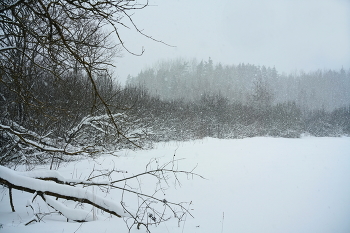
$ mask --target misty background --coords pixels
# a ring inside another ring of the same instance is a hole
[[[122,58],[116,60],[118,81],[125,86],[125,91],[134,93],[132,99],[138,100],[136,114],[140,114],[143,121],[153,121],[151,134],[157,135],[155,140],[183,140],[207,137],[230,138],[260,136],[300,137],[303,133],[318,136],[332,136],[347,135],[350,130],[350,1],[338,0],[298,0],[294,1],[282,0],[237,0],[233,1],[225,0],[219,2],[192,0],[161,1],[153,0],[143,11],[135,12],[133,20],[139,30],[148,36],[141,35],[137,31],[126,28],[120,31],[125,46],[131,53],[125,52]]]
[[[134,30],[125,28],[119,30],[125,45],[131,52],[138,54],[145,50],[143,56],[137,56],[124,52],[123,57],[115,60],[116,74],[120,82],[124,84],[128,75],[135,76],[142,70],[152,66],[160,60],[178,58],[206,60],[210,57],[216,62],[228,65],[243,63],[249,63],[259,66],[274,67],[281,73],[289,74],[293,72],[302,70],[306,72],[322,69],[332,69],[339,70],[343,67],[346,70],[350,68],[350,1],[346,0],[241,0],[223,0],[215,3],[208,0],[174,0],[170,1],[150,0],[149,6],[133,15],[134,22],[142,32],[175,47],[170,47],[152,40],[141,35]]]

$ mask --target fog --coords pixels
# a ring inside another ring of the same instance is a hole
[[[350,68],[350,1],[345,0],[224,0],[217,2],[206,0],[150,0],[150,6],[144,9],[136,11],[133,17],[134,23],[147,34],[172,46],[168,46],[145,37],[131,29],[121,29],[119,32],[127,48],[134,53],[141,53],[143,47],[145,51],[142,56],[135,56],[125,51],[122,58],[118,58],[115,63],[117,67],[116,73],[120,82],[124,83],[128,74],[134,76],[146,67],[154,65],[159,60],[181,57],[186,58],[208,59],[209,56],[216,62],[227,64],[250,63],[256,65],[275,66],[278,71],[288,73],[298,70],[309,71],[319,69],[331,69]]]

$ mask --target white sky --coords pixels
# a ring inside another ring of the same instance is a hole
[[[210,56],[215,63],[219,62],[226,64],[250,63],[256,65],[275,66],[278,71],[287,73],[297,70],[309,71],[319,69],[331,69],[350,68],[350,0],[223,0],[219,1],[203,0],[150,0],[150,6],[134,13],[133,17],[134,21],[144,33],[177,47],[170,47],[143,37],[132,30],[121,29],[120,33],[127,47],[133,52],[138,53],[144,48],[146,52],[141,56],[135,56],[124,52],[123,57],[116,60],[117,72],[120,82],[124,83],[128,74],[136,75],[143,69],[151,66],[160,60],[182,57],[188,59],[207,60]]]

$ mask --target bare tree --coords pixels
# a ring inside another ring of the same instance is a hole
[[[66,154],[82,152],[88,152],[92,150],[67,150],[74,134],[67,135],[67,131],[74,127],[86,116],[107,115],[116,132],[118,137],[129,140],[113,117],[115,112],[115,94],[117,85],[112,84],[106,85],[106,80],[112,80],[110,69],[113,65],[112,60],[120,51],[123,47],[128,51],[119,32],[119,27],[126,27],[126,21],[142,34],[132,20],[131,13],[135,10],[142,9],[148,5],[147,1],[140,3],[128,0],[88,1],[78,0],[74,1],[64,0],[53,1],[49,0],[28,1],[24,0],[4,0],[0,6],[0,89],[2,106],[1,110],[0,125],[1,141],[10,146],[2,146],[0,163],[5,164],[13,160],[8,155],[15,150],[19,143],[28,146],[27,151],[35,148],[40,151],[48,152],[47,147],[43,143],[43,138],[66,138],[65,143],[61,142],[48,145],[56,150]],[[112,35],[118,39],[114,43],[111,39]]]

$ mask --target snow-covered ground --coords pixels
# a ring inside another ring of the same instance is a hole
[[[182,176],[181,185],[171,188],[167,191],[167,200],[193,202],[188,206],[195,218],[189,216],[178,226],[177,220],[171,220],[157,227],[151,227],[150,231],[158,233],[175,232],[193,233],[198,232],[255,233],[350,233],[350,138],[319,138],[306,137],[299,139],[267,138],[253,138],[230,140],[208,139],[186,142],[158,143],[155,149],[143,151],[122,151],[115,153],[119,156],[103,155],[95,160],[85,160],[60,166],[59,172],[68,178],[77,178],[87,176],[95,163],[95,168],[113,168],[129,171],[129,174],[143,172],[147,163],[153,158],[159,158],[160,162],[167,162],[173,159],[174,153],[176,158],[185,158],[178,163],[180,170],[190,170],[197,165],[195,172],[203,175],[206,179]],[[33,195],[13,190],[16,212],[12,214],[9,202],[7,189],[0,187],[0,232],[54,233],[79,232],[91,233],[102,232],[129,232],[123,220],[115,217],[111,218],[109,214],[98,215],[98,220],[86,223],[66,222],[63,217],[55,215],[45,216],[41,222],[23,226],[32,216],[32,210],[25,207],[27,200]],[[146,232],[145,227],[138,230],[134,227],[130,232]],[[44,205],[39,206],[43,212],[50,210]],[[147,179],[140,182],[147,185]],[[111,196],[118,203],[118,198]]]

